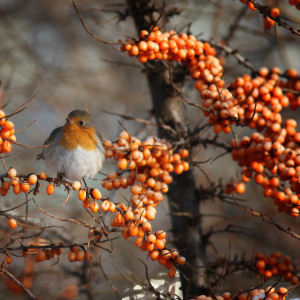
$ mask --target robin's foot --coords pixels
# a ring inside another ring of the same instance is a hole
[[[59,182],[64,181],[64,184],[66,182],[66,178],[65,174],[61,173],[57,173],[57,179]]]
[[[85,188],[87,188],[87,186],[86,182],[84,178],[82,178],[83,181],[85,185]]]

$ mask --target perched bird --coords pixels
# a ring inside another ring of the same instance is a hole
[[[45,142],[44,145],[53,144],[48,147],[43,148],[42,154],[38,154],[37,159],[44,159],[47,170],[54,172],[58,174],[63,174],[68,180],[77,180],[83,178],[93,178],[101,168],[105,158],[105,150],[100,133],[96,130],[94,122],[90,114],[85,111],[79,110],[73,110],[68,116],[66,124],[53,130],[49,137]]]

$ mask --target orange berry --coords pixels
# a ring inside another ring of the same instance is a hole
[[[21,191],[21,186],[18,182],[17,184],[15,184],[13,188],[13,192],[16,194],[20,194],[22,190]]]
[[[140,51],[146,51],[147,49],[147,43],[145,41],[141,41],[138,43],[138,47]]]
[[[41,262],[45,260],[47,256],[46,257],[46,252],[44,250],[40,250],[36,256],[35,259],[36,262]]]
[[[249,9],[252,10],[256,10],[255,6],[249,1],[247,3]]]
[[[50,183],[50,185],[49,183],[46,189],[46,191],[48,195],[52,195],[54,191],[54,185]]]
[[[166,259],[170,259],[171,257],[171,251],[167,249],[163,249],[165,250],[162,250],[160,255]]]
[[[103,197],[102,196],[101,192],[97,189],[93,189],[92,194],[93,198],[97,200],[99,200]]]
[[[258,262],[257,260],[256,267],[258,269],[264,269],[266,265],[265,261],[261,260],[259,260]]]
[[[243,194],[245,192],[246,188],[244,183],[240,183],[238,184],[237,184],[235,188],[235,192],[238,194]]]
[[[74,181],[72,184],[72,186],[73,190],[77,191],[78,190],[81,188],[81,183],[78,181]]]
[[[3,128],[6,130],[12,130],[14,127],[14,123],[10,121],[6,121],[3,125]]]
[[[282,287],[280,287],[277,292],[279,295],[287,295],[288,294],[288,290],[286,288]]]
[[[148,234],[147,241],[149,243],[154,244],[156,241],[156,236],[154,234],[150,234],[149,236]]]
[[[152,226],[151,226],[150,222],[144,222],[142,225],[142,229],[146,232],[151,232],[151,230]]]
[[[175,276],[176,274],[176,270],[175,266],[172,266],[172,267],[168,273],[169,277],[171,277],[171,278]]]
[[[214,132],[217,133],[221,133],[223,129],[222,125],[220,123],[216,123],[215,125],[214,123]]]
[[[141,237],[137,238],[137,240],[135,241],[135,245],[138,247],[141,247],[144,241],[143,237]]]
[[[149,34],[149,32],[145,30],[142,30],[140,33],[140,37],[141,39],[145,39]]]
[[[273,17],[278,17],[280,14],[280,10],[276,7],[275,7],[271,9],[271,12],[270,12]]]
[[[110,206],[110,201],[106,200],[104,200],[101,205],[102,212],[103,211],[108,211],[108,210]]]
[[[121,158],[118,162],[118,168],[122,170],[125,170],[128,164],[128,163],[127,159],[123,158]]]
[[[12,168],[10,168],[8,172],[8,176],[9,178],[16,177],[17,173],[16,169]]]
[[[47,179],[48,175],[49,174],[45,171],[42,171],[42,173],[41,171],[39,175],[40,179]]]
[[[163,249],[165,245],[163,241],[164,240],[158,239],[157,239],[155,243],[155,247],[159,250],[162,250]]]
[[[186,262],[186,258],[182,256],[180,256],[176,258],[176,262],[181,265],[184,265]]]
[[[179,163],[175,165],[174,172],[179,175],[180,174],[183,172],[183,164]]]
[[[85,258],[85,251],[81,250],[77,252],[76,255],[76,260],[81,261]]]
[[[156,232],[155,235],[157,239],[165,239],[166,237],[166,232],[162,230],[160,230]]]
[[[134,225],[132,225],[131,227],[130,225],[129,232],[130,236],[134,237],[137,236],[138,232],[138,226]],[[133,224],[132,222],[131,224]]]
[[[8,254],[5,258],[6,263],[9,264],[12,262],[12,257],[9,255]]]
[[[93,257],[92,253],[91,252],[87,252],[86,251],[85,256],[86,261],[91,261]]]
[[[288,69],[287,72],[287,76],[290,76],[288,77],[294,78],[298,76],[298,73],[296,69]]]
[[[159,256],[159,252],[156,250],[149,252],[148,256],[154,261],[158,260]]]
[[[7,130],[3,129],[0,131],[0,135],[2,139],[6,139],[10,137],[11,133],[10,135],[10,130]]]
[[[29,184],[34,185],[32,184],[36,184],[38,179],[36,175],[35,174],[31,174],[28,179]]]
[[[146,213],[145,218],[149,220],[154,220],[155,219],[155,215],[154,211],[153,211],[149,209],[147,209]]]
[[[9,226],[11,229],[15,229],[17,227],[17,223],[15,219],[9,219],[9,223],[8,221]]]
[[[2,186],[4,190],[9,190],[10,188],[10,183],[7,181],[3,181],[3,185]]]
[[[142,192],[142,187],[138,186],[139,185],[135,185],[133,186],[132,186],[130,191],[131,191],[132,194],[137,195],[141,194]]]
[[[6,121],[5,117],[5,113],[1,110],[0,111],[0,125],[4,125]]]
[[[112,213],[116,211],[116,205],[112,202],[110,202],[110,206],[109,206],[108,210]]]
[[[86,198],[86,191],[82,189],[80,191],[79,189],[78,196],[79,200],[84,201]]]
[[[0,191],[0,195],[4,196],[9,192],[2,187],[4,186],[1,186]]]
[[[11,178],[10,183],[12,186],[13,186],[20,183],[20,181],[18,177],[13,177],[15,178]]]
[[[184,171],[188,171],[189,169],[189,163],[185,161],[182,162],[183,170]]]
[[[21,187],[21,191],[25,193],[28,193],[30,189],[30,184],[29,183],[25,181],[26,182],[22,182],[20,186]]]
[[[73,252],[70,252],[68,256],[68,260],[71,262],[76,262],[77,258],[77,254]]]
[[[11,151],[11,145],[9,141],[5,140],[1,146],[2,146],[2,151],[7,154],[8,153]]]
[[[179,251],[176,249],[172,249],[171,252],[171,257],[172,259],[176,259],[179,255]]]
[[[98,212],[99,210],[99,206],[97,202],[94,202],[90,207],[91,211],[94,213]]]
[[[113,179],[117,177],[118,177],[118,175],[116,171],[111,171],[108,173],[108,177],[109,179]]]

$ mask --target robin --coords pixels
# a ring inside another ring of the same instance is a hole
[[[37,159],[43,159],[48,170],[64,175],[70,180],[78,180],[82,178],[93,178],[98,172],[100,170],[105,159],[105,150],[100,133],[96,130],[94,122],[90,114],[85,111],[79,110],[73,110],[68,116],[66,124],[53,130],[49,137],[43,145],[54,144],[44,148],[41,154],[38,154]]]

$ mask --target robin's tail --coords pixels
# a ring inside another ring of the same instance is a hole
[[[43,154],[44,153],[39,153],[36,158],[36,160],[39,160],[44,159]]]

